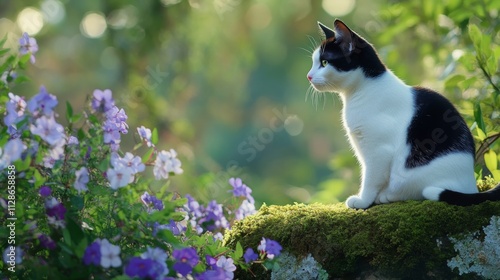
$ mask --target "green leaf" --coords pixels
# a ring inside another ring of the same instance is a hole
[[[143,155],[142,159],[141,159],[143,163],[147,163],[151,157],[154,151],[154,148],[152,147]]]
[[[83,238],[77,245],[75,248],[75,255],[80,259],[82,258],[88,245],[88,242],[86,238]]]
[[[72,244],[71,239],[71,235],[68,228],[67,227],[63,229],[63,239],[65,244],[70,248]],[[72,252],[71,249],[70,252]]]
[[[37,188],[44,184],[46,180],[46,178],[41,175],[38,169],[35,169],[34,174],[34,187]]]
[[[469,36],[473,43],[477,51],[480,47],[482,39],[482,34],[480,30],[477,25],[473,24],[469,24],[468,28]]]
[[[11,50],[8,48],[4,49],[0,49],[0,56],[1,56],[9,52]]]
[[[243,249],[240,243],[241,242],[237,242],[236,247],[234,254],[234,259],[236,260],[240,259],[243,255]]]
[[[151,141],[155,146],[158,142],[158,132],[156,128],[154,128],[152,132]]]
[[[445,88],[452,88],[458,85],[458,83],[464,80],[465,80],[465,76],[460,74],[456,74],[447,79],[445,83]]]
[[[73,113],[73,109],[71,105],[68,101],[66,101],[67,117],[68,120],[71,121],[72,121]]]
[[[25,69],[27,64],[30,59],[31,55],[31,53],[27,53],[23,55],[19,58],[19,66],[21,69]]]
[[[481,107],[479,102],[477,102],[474,106],[474,117],[476,122],[478,126],[478,128],[480,128],[482,132],[486,134],[487,133],[483,117]]]
[[[491,75],[493,75],[497,72],[498,66],[496,57],[492,55],[492,56],[489,57],[486,62],[486,68],[487,72]]]
[[[478,137],[476,137],[479,141],[483,141],[485,140],[487,136],[486,135],[479,127],[479,126],[476,125],[476,134],[477,132],[476,136]]]
[[[83,197],[79,196],[72,196],[70,199],[71,204],[71,208],[77,211],[79,211],[83,209],[84,205],[84,201]]]
[[[7,35],[5,35],[0,41],[0,47],[4,47],[3,46],[5,43],[7,39]]]
[[[14,163],[16,167],[16,172],[19,172],[27,170],[30,166],[32,158],[29,156],[22,160],[18,160]]]
[[[498,169],[498,165],[497,154],[492,150],[490,150],[484,154],[484,159],[486,166],[490,172],[494,171]]]

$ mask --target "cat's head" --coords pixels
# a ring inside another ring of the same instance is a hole
[[[374,48],[364,39],[351,30],[341,20],[335,20],[333,30],[318,22],[320,28],[325,37],[325,39],[317,49],[313,52],[312,59],[312,67],[308,73],[307,77],[313,87],[320,92],[348,92],[356,88],[357,85],[367,79],[377,77],[386,71],[386,68],[379,58]]]

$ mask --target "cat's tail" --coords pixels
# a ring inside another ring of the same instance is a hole
[[[500,184],[494,188],[490,190],[483,192],[470,194],[462,193],[437,187],[428,187],[423,190],[423,196],[427,199],[437,201],[443,201],[453,205],[466,206],[477,204],[487,201],[500,201]]]

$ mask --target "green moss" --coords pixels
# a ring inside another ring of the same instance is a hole
[[[447,237],[478,230],[488,224],[491,216],[500,214],[500,203],[487,202],[482,204],[468,207],[454,206],[439,202],[425,201],[409,201],[397,203],[375,206],[367,210],[357,210],[349,209],[343,204],[326,205],[318,204],[305,205],[300,204],[281,206],[262,206],[258,213],[236,224],[225,236],[225,245],[234,246],[239,240],[244,248],[251,247],[256,248],[263,236],[279,241],[286,250],[299,257],[303,257],[310,253],[319,262],[332,278],[345,278],[358,277],[369,271],[378,271],[388,276],[421,279],[431,277],[448,279],[454,275],[446,265],[446,261],[456,255]],[[240,271],[237,275],[239,279],[254,278],[250,275]],[[255,267],[252,271],[261,279],[264,272]],[[438,239],[441,243],[438,247]]]

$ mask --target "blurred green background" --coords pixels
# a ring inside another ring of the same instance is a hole
[[[463,54],[474,50],[466,32],[468,23],[472,22],[491,28],[494,44],[498,45],[498,17],[499,1],[458,0],[440,1],[427,0],[395,1],[369,0],[267,0],[156,0],[144,1],[120,0],[98,1],[56,0],[30,1],[29,7],[24,1],[2,1],[0,5],[0,38],[7,34],[9,47],[16,48],[18,39],[24,30],[36,38],[40,49],[36,56],[36,63],[27,71],[33,82],[13,87],[17,95],[33,96],[41,84],[60,99],[59,114],[64,117],[64,102],[68,99],[76,110],[85,106],[94,89],[111,89],[119,107],[123,107],[128,115],[129,134],[122,137],[122,151],[129,151],[138,141],[136,127],[143,125],[150,128],[156,127],[160,134],[159,149],[177,149],[185,174],[174,177],[170,187],[181,194],[191,193],[202,199],[225,199],[230,188],[226,179],[240,176],[253,190],[257,203],[278,204],[318,201],[328,203],[344,200],[347,196],[357,191],[359,176],[357,164],[349,148],[340,120],[341,101],[334,95],[327,94],[317,105],[305,100],[309,85],[305,76],[311,66],[310,54],[321,40],[316,21],[331,25],[336,16],[375,45],[387,66],[408,83],[432,87],[456,101],[479,96],[489,88],[478,85],[474,92],[457,90],[453,84],[445,83],[451,75],[461,71],[473,75],[475,70],[461,69],[459,61]],[[460,102],[462,112],[472,117],[472,105]]]

